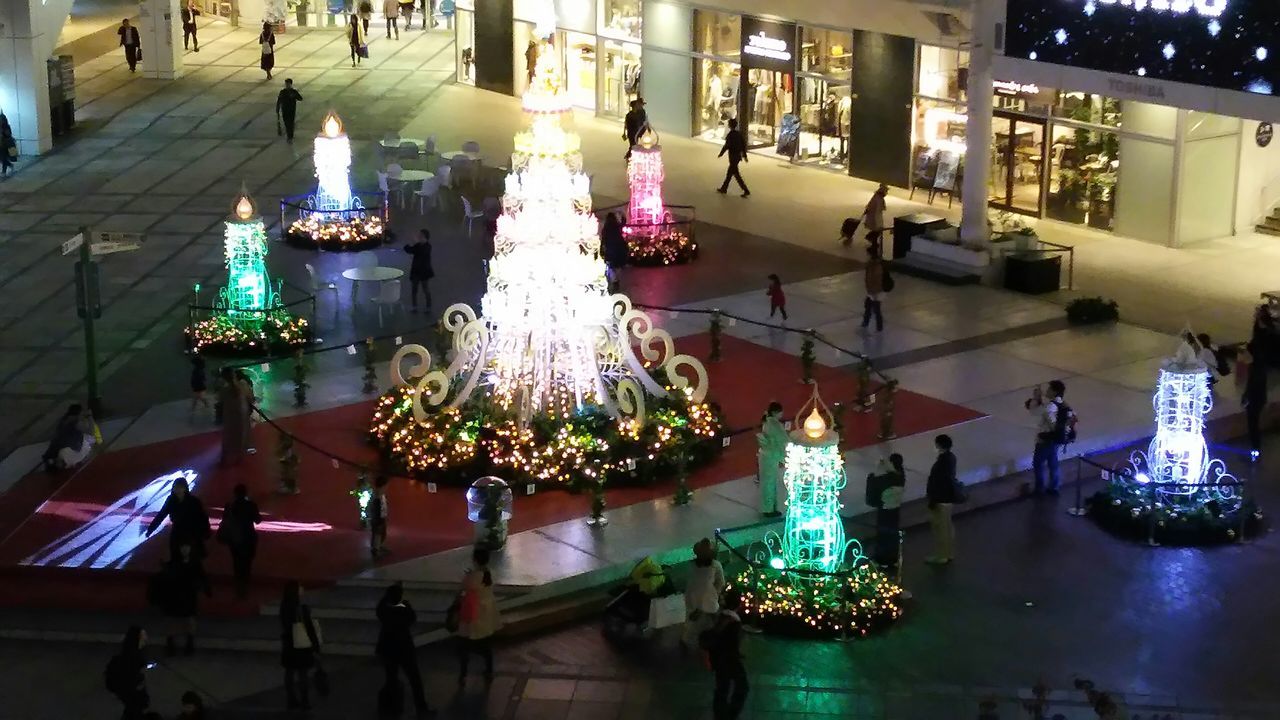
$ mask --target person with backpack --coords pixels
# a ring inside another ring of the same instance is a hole
[[[473,564],[464,577],[458,603],[457,622],[459,669],[458,686],[465,686],[471,654],[479,654],[484,662],[484,679],[487,685],[493,680],[493,661],[492,638],[501,625],[493,588],[493,579],[489,568],[490,550],[477,546],[473,552]]]
[[[1032,396],[1023,404],[1037,419],[1037,427],[1032,464],[1034,479],[1033,494],[1039,495],[1047,491],[1050,496],[1058,496],[1060,485],[1059,458],[1062,447],[1075,439],[1075,413],[1064,401],[1065,385],[1060,379],[1048,383],[1047,401],[1045,392],[1038,386],[1033,389]],[[1046,467],[1048,471],[1048,481],[1046,489],[1045,471]]]
[[[217,539],[228,547],[232,563],[234,584],[237,597],[243,599],[247,596],[252,565],[256,552],[258,537],[256,526],[262,520],[259,508],[249,497],[246,484],[240,483],[234,487],[233,498],[224,509],[222,519],[217,530]]]
[[[941,434],[935,437],[934,444],[938,454],[927,477],[926,496],[936,551],[924,561],[929,564],[944,565],[954,560],[954,527],[952,521],[952,511],[955,503],[964,502],[958,491],[957,460],[952,450],[953,441],[947,434]]]
[[[742,623],[738,612],[741,606],[741,596],[734,591],[726,595],[713,627],[701,633],[699,640],[715,679],[713,695],[713,719],[718,720],[736,720],[744,707],[749,690],[747,676],[741,650]]]
[[[900,509],[905,488],[905,475],[904,460],[901,454],[893,453],[886,459],[882,457],[873,473],[867,477],[866,504],[876,509],[876,536],[873,560],[888,572],[897,568],[899,557],[900,533]]]
[[[689,580],[684,595],[687,620],[680,640],[682,650],[687,650],[691,640],[697,638],[703,629],[714,623],[720,611],[720,596],[726,585],[723,567],[716,557],[715,546],[709,538],[703,538],[692,546],[694,558]]]
[[[861,326],[864,330],[868,328],[873,314],[875,319],[877,332],[883,331],[884,325],[882,310],[882,300],[885,293],[892,290],[892,280],[882,259],[878,244],[872,244],[868,250],[868,261],[865,268],[865,290],[864,309]]]
[[[107,690],[123,704],[122,720],[139,720],[147,715],[150,709],[150,699],[145,680],[146,661],[143,650],[147,640],[147,635],[144,629],[137,625],[131,625],[122,639],[119,652],[111,658],[104,672],[104,681]]]

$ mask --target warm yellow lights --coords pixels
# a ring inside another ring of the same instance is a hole
[[[341,122],[335,113],[331,111],[326,117],[323,124],[323,136],[330,138],[337,138],[343,134],[343,127]]]
[[[658,141],[658,136],[651,126],[646,126],[643,132],[638,139],[637,143],[641,148],[650,149],[657,145]]]
[[[827,430],[827,426],[820,413],[817,407],[814,407],[811,413],[805,421],[803,427],[805,435],[811,439],[816,440],[823,438]]]
[[[253,218],[255,214],[255,208],[250,198],[245,194],[240,197],[235,207],[235,216],[240,220],[247,221]]]

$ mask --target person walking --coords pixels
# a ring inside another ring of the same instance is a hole
[[[411,312],[418,312],[418,292],[422,291],[424,312],[430,312],[432,304],[429,282],[435,276],[432,261],[432,246],[430,242],[430,231],[423,227],[420,231],[420,241],[404,246],[404,252],[411,257],[410,270],[409,274],[411,294]]]
[[[715,624],[720,608],[720,597],[726,585],[723,567],[716,557],[715,547],[709,538],[703,538],[693,545],[693,565],[685,592],[687,619],[682,633],[681,644],[683,650],[687,650],[692,642],[698,638],[702,632]]]
[[[1242,400],[1246,416],[1248,436],[1252,458],[1256,459],[1260,456],[1262,440],[1262,415],[1268,403],[1267,390],[1267,365],[1256,342],[1251,340],[1246,346],[1244,354],[1247,362]]]
[[[202,406],[207,412],[211,407],[210,402],[207,396],[207,385],[206,364],[204,358],[197,353],[193,353],[191,359],[191,370],[190,383],[191,397],[190,414],[193,420],[198,406]]]
[[[6,177],[18,156],[18,150],[11,126],[6,115],[0,112],[0,177]]]
[[[210,522],[202,501],[190,492],[189,484],[185,478],[179,478],[172,483],[170,493],[159,512],[154,515],[145,532],[146,537],[150,537],[166,518],[170,519],[171,526],[169,538],[170,559],[178,557],[180,548],[185,546],[191,548],[196,559],[202,561],[205,556],[205,543],[210,534]]]
[[[275,62],[274,47],[276,43],[275,35],[272,27],[269,22],[263,22],[261,31],[258,39],[260,48],[260,67],[266,74],[268,80],[272,79],[272,72]]]
[[[886,198],[888,191],[888,185],[881,183],[864,208],[861,218],[867,233],[867,238],[875,254],[879,255],[882,248],[882,236],[885,229]]]
[[[131,73],[136,72],[136,67],[141,58],[140,36],[137,29],[131,25],[126,17],[117,32],[120,38],[119,45],[124,48],[125,58]]]
[[[493,679],[493,653],[491,641],[500,624],[496,602],[492,586],[493,582],[489,568],[490,554],[488,549],[478,547],[473,551],[472,566],[463,577],[459,606],[458,646],[459,668],[458,687],[465,685],[468,672],[470,656],[478,653],[484,661],[484,679],[487,685]]]
[[[375,559],[386,555],[389,551],[386,547],[386,540],[388,527],[389,505],[386,495],[386,488],[390,479],[385,475],[379,475],[375,480],[373,494],[369,502],[368,512],[370,535],[370,555]]]
[[[244,422],[242,426],[242,444],[244,452],[251,455],[256,453],[256,449],[253,445],[252,436],[253,419],[252,415],[257,399],[254,389],[253,381],[245,370],[238,368],[235,372],[235,385],[239,393],[239,399],[243,412]]]
[[[780,311],[784,324],[788,319],[786,308],[786,298],[780,278],[777,274],[771,274],[768,276],[769,284],[766,293],[770,300],[770,313],[769,317],[771,318]]]
[[[242,460],[246,450],[245,443],[246,427],[249,423],[248,409],[232,368],[224,366],[219,373],[218,405],[221,409],[222,426],[220,466],[238,465]]]
[[[406,31],[411,30],[413,13],[415,9],[416,0],[399,1],[400,14],[404,24]]]
[[[297,103],[303,100],[302,95],[295,89],[291,78],[286,78],[284,88],[279,92],[276,102],[276,112],[283,125],[283,131],[288,143],[292,143],[294,138],[297,107]]]
[[[876,489],[874,500],[876,501],[876,539],[874,557],[875,562],[888,571],[894,571],[898,566],[900,551],[900,510],[905,489],[906,480],[903,455],[894,452],[887,459],[881,459],[873,475]]]
[[[646,102],[641,98],[636,98],[630,102],[630,110],[625,114],[623,139],[627,141],[627,150],[623,159],[630,160],[632,153],[632,147],[636,145],[640,136],[644,129],[648,125],[647,114],[644,107]]]
[[[742,134],[737,128],[738,124],[736,118],[729,118],[728,123],[729,130],[726,135],[724,144],[718,156],[723,157],[727,152],[728,156],[728,165],[724,181],[717,191],[722,194],[726,193],[731,179],[735,179],[742,190],[742,198],[750,197],[750,192],[739,171],[739,164],[748,162],[746,142]]]
[[[604,219],[601,230],[601,250],[606,266],[606,274],[608,286],[608,292],[613,293],[618,292],[620,287],[620,271],[629,262],[629,251],[620,220],[615,213],[609,212]]]
[[[934,554],[926,558],[926,562],[932,564],[948,564],[954,559],[954,528],[952,522],[952,509],[956,500],[957,465],[956,458],[952,451],[953,441],[947,434],[941,434],[935,437],[934,444],[938,454],[930,470],[927,481],[926,496],[935,546]]]
[[[386,26],[386,38],[391,40],[393,31],[395,35],[395,39],[399,40],[399,34],[398,19],[401,13],[400,5],[398,0],[383,0],[383,5],[382,9]]]
[[[199,52],[199,45],[197,33],[198,29],[196,19],[200,13],[196,0],[187,0],[182,3],[181,14],[181,21],[183,32],[183,38],[184,50],[190,49],[194,52]]]
[[[359,16],[352,14],[350,20],[347,32],[351,56],[352,67],[356,67],[368,54],[366,35],[367,27],[362,26]]]
[[[710,667],[714,674],[713,715],[714,720],[735,720],[739,717],[747,699],[749,687],[741,650],[742,623],[738,613],[741,605],[740,595],[735,591],[727,594],[714,626],[700,635],[700,643],[706,652]]]
[[[289,710],[309,710],[309,672],[317,667],[322,648],[322,639],[319,627],[312,618],[310,609],[303,601],[303,592],[299,582],[293,579],[285,585],[279,611],[281,635],[281,663],[285,676],[284,686]]]
[[[195,650],[195,636],[200,594],[211,597],[212,589],[200,558],[191,544],[183,544],[178,549],[177,553],[152,580],[150,601],[170,620],[166,640],[166,653],[172,657],[177,651],[176,639],[179,634],[185,634],[184,653],[191,656]]]
[[[1034,495],[1039,495],[1045,492],[1052,496],[1058,495],[1060,486],[1059,458],[1061,450],[1070,440],[1069,434],[1073,412],[1063,399],[1066,385],[1058,379],[1048,383],[1048,395],[1038,386],[1033,389],[1031,397],[1023,404],[1037,420],[1037,431],[1033,454]],[[1046,468],[1048,476],[1046,485]]]
[[[876,332],[882,332],[884,328],[882,309],[883,294],[886,290],[885,283],[886,270],[881,257],[880,249],[877,244],[872,244],[868,252],[868,260],[864,273],[864,283],[865,289],[864,308],[861,326],[864,330],[868,328],[873,315],[876,323]]]
[[[143,650],[147,640],[147,634],[141,626],[133,625],[128,628],[121,641],[119,652],[110,659],[104,672],[104,680],[107,690],[119,700],[123,707],[122,720],[142,720],[150,709],[150,699],[145,680],[146,659]]]
[[[402,695],[399,683],[399,676],[402,671],[409,683],[418,718],[432,717],[435,713],[426,700],[412,632],[417,616],[411,605],[404,597],[403,583],[397,582],[387,588],[376,607],[376,614],[379,624],[379,632],[375,652],[383,665],[385,680],[379,696],[379,706],[385,709],[396,708],[397,714],[402,701]]]
[[[782,470],[788,438],[787,431],[782,421],[783,406],[779,402],[775,401],[770,403],[762,419],[760,431],[757,435],[758,449],[758,483],[760,487],[760,511],[764,517],[773,518],[781,515],[781,508],[784,502],[779,496],[779,489],[782,485]]]
[[[249,498],[247,486],[240,482],[233,488],[233,497],[224,509],[222,518],[217,531],[217,539],[227,546],[231,558],[235,591],[238,598],[243,599],[247,597],[253,561],[256,554],[258,539],[256,526],[262,520],[259,508],[255,502]]]
[[[365,36],[367,36],[373,14],[373,7],[370,0],[361,0],[358,10],[362,28]]]

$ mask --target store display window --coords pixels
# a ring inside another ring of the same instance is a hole
[[[456,57],[457,81],[466,84],[475,85],[475,15],[474,11],[465,9],[459,4],[456,13],[456,41],[455,45]]]
[[[916,119],[912,143],[918,147],[964,153],[967,124],[967,118],[963,107],[955,104],[921,98],[916,101]]]
[[[847,168],[849,152],[848,141],[852,101],[850,85],[836,84],[827,79],[803,75],[798,77],[798,112],[800,124],[799,149],[796,157],[801,161],[832,168]]]
[[[956,49],[922,44],[919,48],[917,94],[931,98],[947,99],[963,103],[967,96],[966,90],[969,52]]]
[[[588,109],[596,109],[596,36],[577,32],[561,31],[559,44],[563,52],[561,65],[565,90],[572,103],[576,106]]]
[[[694,10],[694,51],[702,53],[736,59],[740,57],[742,37],[742,19],[740,15],[701,10]]]
[[[821,75],[846,84],[851,83],[852,73],[852,53],[851,49],[852,37],[851,33],[805,26],[801,26],[801,36],[799,66],[799,72]]]
[[[642,18],[643,14],[641,0],[601,0],[601,4],[599,16],[599,34],[619,39],[629,39],[637,42],[641,41]]]
[[[1120,165],[1120,139],[1115,133],[1054,124],[1051,128],[1047,151],[1049,160],[1046,214],[1051,219],[1078,224],[1085,224],[1098,229],[1109,230],[1113,228],[1117,192],[1116,188]]]
[[[1119,127],[1121,123],[1121,100],[1090,93],[1060,91],[1055,94],[1055,98],[1049,112],[1055,117],[1078,122],[1113,127]]]
[[[747,83],[743,91],[745,96],[742,108],[746,115],[745,122],[740,124],[740,129],[744,129],[748,147],[753,148],[772,146],[777,142],[784,115],[792,112],[794,97],[794,81],[791,73],[755,68],[747,69]]]
[[[641,45],[607,40],[604,44],[604,85],[601,111],[604,115],[622,118],[629,109],[630,102],[639,96],[641,84]]]
[[[738,96],[741,85],[741,66],[736,63],[705,59],[695,59],[693,108],[694,116],[693,129],[694,135],[702,139],[715,140],[722,139],[727,131],[727,120],[738,118]]]

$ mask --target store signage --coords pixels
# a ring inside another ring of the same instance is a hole
[[[1110,78],[1107,83],[1109,91],[1113,94],[1134,97],[1134,96],[1157,100],[1165,99],[1164,89],[1160,84],[1143,82],[1116,78]]]
[[[788,72],[794,72],[794,47],[796,28],[794,24],[744,17],[742,21],[742,35],[741,50],[743,63],[746,67]]]
[[[1143,78],[1280,97],[1280,2],[1270,0],[1006,0],[1005,56]],[[1159,100],[1175,90],[1135,81],[1129,94]]]
[[[1013,81],[994,80],[993,85],[994,91],[1000,95],[1021,97],[1039,95],[1040,89],[1038,85],[1030,83],[1020,83]]]
[[[1268,122],[1260,122],[1255,132],[1255,140],[1258,147],[1265,148],[1270,144],[1273,138],[1274,132],[1272,124]]]

